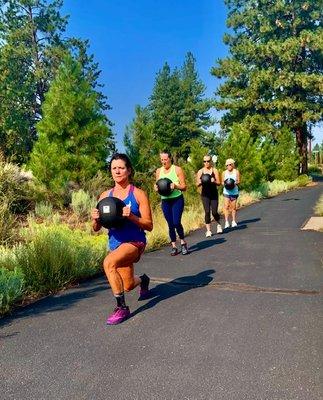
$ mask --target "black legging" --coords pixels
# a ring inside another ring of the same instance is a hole
[[[184,232],[183,227],[181,223],[181,219],[184,208],[184,199],[182,195],[176,198],[168,199],[162,199],[162,210],[168,225],[171,242],[176,242],[176,230],[180,239],[184,239]]]
[[[210,212],[211,210],[215,221],[219,222],[220,220],[220,216],[218,212],[218,198],[212,198],[205,196],[201,196],[202,201],[205,213],[205,224],[209,224],[211,223]]]

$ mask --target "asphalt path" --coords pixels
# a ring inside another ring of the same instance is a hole
[[[105,326],[105,319],[114,306],[110,290],[103,277],[86,282],[77,287],[46,298],[18,310],[0,322],[0,398],[21,400],[38,399],[100,399],[126,400],[131,399],[222,400],[320,400],[323,396],[322,383],[322,278],[323,234],[318,232],[302,231],[301,227],[313,213],[313,208],[323,190],[323,185],[292,191],[238,210],[239,228],[205,239],[204,230],[194,231],[188,238],[190,255],[169,257],[169,247],[146,254],[136,266],[137,273],[145,272],[152,277],[151,298],[139,303],[135,291],[126,296],[133,317],[118,326]]]

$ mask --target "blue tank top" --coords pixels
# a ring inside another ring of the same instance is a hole
[[[146,243],[146,236],[144,230],[139,227],[138,225],[126,218],[124,225],[120,228],[110,228],[108,233],[109,239],[109,246],[110,250],[113,250],[120,246],[122,243],[131,242],[141,242]],[[130,207],[131,212],[138,217],[142,217],[139,210],[139,205],[134,195],[134,186],[130,184],[130,187],[128,195],[123,201],[126,205]],[[109,194],[109,197],[113,197],[113,193],[114,189],[112,189]]]

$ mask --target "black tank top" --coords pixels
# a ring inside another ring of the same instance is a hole
[[[210,198],[211,199],[217,199],[218,197],[218,193],[217,186],[215,182],[212,182],[208,185],[202,186],[202,189],[201,196]],[[213,170],[211,176],[211,177],[215,179],[215,176]],[[206,173],[202,173],[203,176]]]

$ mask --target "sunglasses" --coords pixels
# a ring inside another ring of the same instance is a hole
[[[233,164],[231,162],[230,164],[226,164],[226,166],[232,166]]]
[[[203,163],[211,162],[211,160],[203,160]]]

